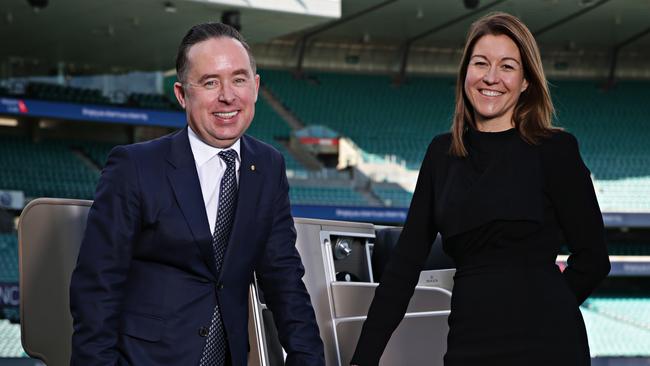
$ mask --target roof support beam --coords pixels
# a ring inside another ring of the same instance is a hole
[[[304,34],[300,39],[298,45],[299,48],[298,53],[298,58],[296,66],[296,75],[302,75],[303,71],[304,53],[305,55],[306,48],[308,41],[316,35],[350,21],[372,12],[397,1],[398,0],[386,0],[382,2],[357,12],[348,16],[326,24]]]
[[[424,38],[460,22],[484,11],[496,5],[505,1],[506,0],[495,0],[495,1],[453,19],[418,34],[406,40],[401,47],[401,59],[399,72],[395,80],[395,84],[400,84],[405,78],[406,71],[410,49],[413,43],[418,40]]]
[[[531,33],[536,37],[550,30],[555,28],[576,18],[580,16],[597,8],[611,0],[601,0],[601,1],[574,13],[571,14],[552,23],[537,30]]]
[[[628,45],[649,34],[650,34],[650,27],[642,31],[633,35],[625,40],[619,43],[613,47],[611,52],[612,56],[611,58],[609,75],[607,81],[605,85],[605,89],[609,89],[614,85],[616,69],[617,65],[617,61],[620,49]]]

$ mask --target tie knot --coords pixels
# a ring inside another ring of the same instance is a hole
[[[218,154],[222,160],[223,159],[226,163],[228,167],[232,164],[234,164],[237,157],[237,152],[233,149],[229,149],[219,152]]]

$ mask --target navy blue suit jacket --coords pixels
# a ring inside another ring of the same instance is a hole
[[[241,139],[241,163],[236,214],[221,273],[216,272],[210,230],[186,127],[177,133],[147,142],[117,147],[110,154],[96,191],[95,200],[90,210],[85,235],[71,282],[71,310],[74,321],[72,365],[198,365],[206,339],[199,330],[208,326],[218,297],[225,326],[233,365],[246,365],[248,346],[248,287],[255,271],[265,296],[265,301],[274,314],[281,342],[288,354],[287,365],[324,365],[323,348],[310,299],[302,280],[304,270],[295,245],[296,235],[290,209],[284,161],[280,153],[268,145],[245,135]]]

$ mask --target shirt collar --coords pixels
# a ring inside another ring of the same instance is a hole
[[[234,144],[229,147],[225,148],[220,148],[214,147],[206,143],[194,132],[190,126],[188,126],[188,135],[191,148],[194,158],[196,165],[199,167],[211,159],[220,152],[227,149],[234,149],[237,153],[237,162],[240,162],[241,157],[240,150],[240,139],[237,139]]]

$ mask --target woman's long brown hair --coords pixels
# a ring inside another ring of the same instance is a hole
[[[476,42],[485,35],[506,35],[516,44],[520,52],[523,65],[524,78],[528,81],[528,87],[520,96],[513,114],[514,125],[521,137],[530,144],[535,144],[539,143],[540,138],[548,136],[556,129],[552,125],[554,110],[542,64],[539,49],[533,36],[527,27],[516,17],[506,13],[496,12],[487,15],[474,22],[469,30],[456,83],[456,103],[451,131],[452,135],[452,143],[450,149],[452,155],[463,157],[468,156],[463,140],[463,134],[467,128],[477,128],[474,116],[474,110],[464,91],[464,84],[469,62]]]

